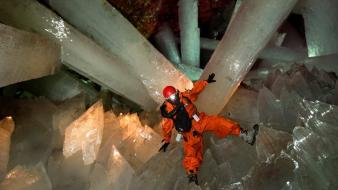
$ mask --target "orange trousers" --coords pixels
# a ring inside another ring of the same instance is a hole
[[[192,128],[190,132],[183,133],[183,137],[184,153],[183,165],[187,173],[188,174],[192,173],[196,173],[203,160],[203,136],[202,136],[204,132],[211,132],[215,134],[218,138],[223,138],[229,135],[239,136],[240,132],[240,128],[238,124],[230,120],[217,116],[208,116],[201,112],[199,116],[200,120],[198,122],[194,120],[192,122]]]

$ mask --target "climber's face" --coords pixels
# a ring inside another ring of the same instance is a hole
[[[168,99],[167,100],[171,103],[177,105],[180,103],[179,96],[179,92],[178,91],[174,94],[170,95]]]

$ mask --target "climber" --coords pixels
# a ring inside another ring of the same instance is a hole
[[[164,138],[162,141],[164,143],[159,150],[165,152],[170,142],[172,129],[175,127],[178,133],[176,140],[183,136],[184,154],[183,165],[186,171],[190,183],[193,182],[198,185],[197,173],[203,158],[203,144],[203,132],[213,132],[217,137],[223,138],[229,135],[239,136],[240,137],[249,144],[253,145],[258,131],[258,125],[256,125],[249,131],[243,129],[235,122],[225,118],[217,116],[209,116],[202,112],[198,112],[193,102],[197,100],[199,92],[202,92],[206,85],[210,83],[216,82],[214,73],[209,75],[208,79],[195,82],[193,89],[181,92],[171,86],[168,86],[163,89],[163,95],[166,99],[160,108],[161,113],[164,118],[162,122],[162,134]]]

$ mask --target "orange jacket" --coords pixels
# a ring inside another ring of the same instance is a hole
[[[191,119],[193,114],[198,114],[198,112],[196,106],[191,102],[195,102],[197,100],[198,96],[204,89],[208,82],[203,80],[204,81],[198,81],[194,83],[194,87],[190,90],[186,90],[186,91],[180,93],[179,98],[180,96],[180,101],[187,105],[186,109]],[[164,118],[162,122],[162,134],[165,142],[170,142],[172,130],[174,126],[173,120],[172,119]],[[175,107],[171,103],[167,102],[165,102],[167,111],[169,112],[173,110]]]

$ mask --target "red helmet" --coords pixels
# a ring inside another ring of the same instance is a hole
[[[166,86],[163,90],[163,96],[167,99],[172,95],[176,93],[178,91],[172,86]]]

